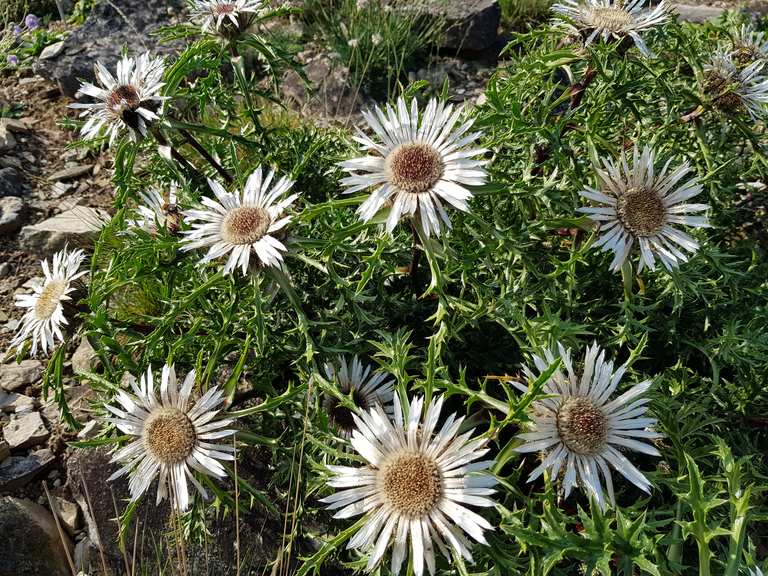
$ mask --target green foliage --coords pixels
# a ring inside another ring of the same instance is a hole
[[[307,0],[304,4],[303,19],[310,37],[318,39],[336,55],[340,63],[349,71],[350,84],[356,91],[361,89],[378,96],[390,95],[408,71],[412,70],[436,42],[442,32],[443,24],[439,19],[425,19],[417,9],[410,9],[409,2],[400,0],[394,2],[383,0]]]
[[[153,140],[120,143],[115,155],[116,213],[96,244],[82,329],[101,359],[102,374],[82,376],[96,385],[102,404],[111,400],[123,374],[173,361],[181,372],[196,368],[199,388],[222,384],[244,429],[237,439],[265,470],[259,485],[241,484],[239,506],[269,517],[287,514],[281,557],[301,557],[296,574],[358,574],[366,562],[344,546],[360,524],[332,520],[317,499],[328,494],[326,465],[353,461],[322,408],[322,397],[334,393],[319,366],[341,354],[356,354],[394,376],[400,395],[446,393],[449,406],[491,440],[500,484],[496,509],[485,514],[497,529],[488,534],[489,545],[474,547],[475,566],[441,560],[438,573],[486,576],[568,574],[736,575],[754,555],[748,546],[766,535],[766,411],[768,259],[759,241],[733,232],[744,225],[765,226],[740,207],[741,183],[768,179],[764,127],[707,110],[695,123],[680,118],[702,102],[698,87],[703,63],[735,23],[696,27],[671,23],[648,41],[658,56],[649,60],[611,44],[561,46],[562,36],[545,27],[516,36],[507,50],[508,62],[492,77],[484,104],[472,112],[489,153],[491,183],[475,189],[471,213],[452,212],[453,231],[423,244],[423,265],[415,271],[411,230],[400,225],[392,236],[357,220],[354,209],[365,195],[340,195],[338,162],[355,154],[351,135],[335,128],[318,128],[278,109],[274,103],[282,71],[295,66],[289,55],[275,50],[268,35],[248,36],[227,44],[209,37],[194,39],[166,73],[169,111],[162,129],[176,150],[193,161],[190,167],[166,159]],[[533,353],[558,341],[578,349],[595,339],[619,362],[630,361],[625,383],[654,379],[651,410],[659,420],[661,460],[636,454],[631,457],[655,485],[649,496],[624,481],[616,482],[617,506],[604,512],[579,492],[562,501],[555,478],[524,482],[536,462],[513,451],[533,400],[540,397],[546,374],[523,396],[508,383]],[[632,143],[653,145],[665,160],[688,161],[703,182],[713,228],[694,232],[703,248],[676,271],[609,272],[610,257],[594,249],[595,230],[579,212],[579,190],[595,184],[594,166],[600,158],[615,157]],[[151,233],[125,228],[141,190],[181,183],[178,204],[189,208],[211,193],[205,179],[231,174],[238,190],[259,163],[295,179],[300,198],[289,232],[286,269],[263,269],[243,278],[223,275],[217,262],[199,266],[200,253],[180,251],[178,230],[166,225]],[[344,1],[333,15],[311,3],[305,16],[356,67],[359,80],[391,65],[388,59],[353,60],[349,38],[371,39],[368,21]],[[216,507],[232,512],[235,490],[210,482]],[[591,69],[596,74],[580,102],[573,104],[571,86]],[[193,29],[182,27],[167,31],[167,37],[192,37]],[[219,169],[200,155],[195,142],[216,159]],[[316,549],[302,547],[308,536],[322,541]],[[47,373],[54,388],[58,364]],[[401,68],[394,67],[388,81],[399,79]],[[401,50],[405,43],[393,35],[391,44]],[[348,33],[335,36],[346,19]],[[408,94],[421,98],[417,85]]]
[[[511,29],[524,29],[527,25],[536,24],[545,21],[549,16],[549,8],[553,0],[500,0],[499,4],[501,8],[503,25]]]

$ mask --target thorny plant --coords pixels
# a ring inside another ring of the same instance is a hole
[[[187,38],[190,44],[162,74],[162,103],[143,138],[114,142],[115,212],[93,249],[87,295],[78,302],[77,330],[91,342],[101,363],[98,372],[77,374],[97,391],[96,414],[119,402],[129,412],[122,433],[107,425],[99,438],[78,445],[124,444],[133,430],[154,441],[131,416],[122,376],[166,364],[190,375],[195,396],[223,394],[229,420],[237,418],[238,480],[217,481],[196,466],[191,476],[212,494],[212,503],[193,491],[187,512],[173,516],[183,545],[207,538],[205,524],[214,514],[258,517],[283,533],[272,561],[272,574],[389,574],[403,563],[410,574],[639,574],[744,574],[766,557],[766,425],[768,353],[765,246],[741,232],[765,225],[741,208],[746,190],[763,190],[768,174],[764,126],[741,109],[735,92],[729,110],[713,104],[704,68],[716,46],[727,50],[740,23],[730,19],[695,27],[668,21],[642,34],[651,56],[645,56],[615,27],[596,39],[580,29],[546,26],[514,37],[486,91],[485,103],[462,113],[475,122],[462,130],[481,133],[471,161],[447,175],[440,139],[368,145],[371,171],[383,171],[371,188],[342,196],[343,163],[362,154],[347,130],[317,127],[274,107],[282,71],[294,65],[289,55],[276,52],[261,24],[285,12],[259,12],[248,27],[200,36],[190,25],[166,31],[166,38]],[[418,232],[426,213],[409,194],[440,195],[441,179],[482,170],[489,182],[471,186],[467,211],[449,206],[452,230],[436,219],[441,235]],[[412,107],[424,85],[403,88],[401,107],[375,117],[404,137],[437,114],[433,103]],[[353,208],[408,176],[419,184],[388,199],[414,218],[383,232],[387,211],[361,222]],[[325,369],[341,355],[356,356],[394,381],[394,389],[372,406],[362,404],[363,368]],[[57,347],[44,377],[71,426],[62,386],[64,346]],[[707,208],[707,219],[671,219],[673,188]],[[607,255],[596,247],[595,213],[610,216],[616,227]],[[620,187],[597,176],[603,159],[628,163]],[[359,498],[397,521],[378,516],[334,520],[326,507],[347,518],[363,511]],[[137,218],[137,202],[152,188],[154,218]],[[689,163],[691,183],[661,174],[666,160],[670,171]],[[195,237],[186,214],[191,210],[212,223]],[[169,435],[182,455],[194,449],[192,427],[188,436]],[[606,462],[617,470],[605,500],[600,485]],[[603,212],[579,213],[592,197],[611,201]],[[686,232],[664,242],[661,217]],[[130,474],[145,490],[151,460]],[[656,164],[631,155],[647,145],[657,152]],[[539,447],[544,461],[519,451],[525,441]],[[132,391],[150,407],[153,391],[139,386]],[[137,505],[133,501],[122,518],[127,534]],[[124,89],[120,111],[138,109]],[[193,243],[205,233],[214,236],[212,247]],[[263,181],[268,167],[287,180]],[[484,507],[467,513],[455,501]],[[635,242],[625,253],[616,236]],[[445,544],[449,561],[435,554]]]

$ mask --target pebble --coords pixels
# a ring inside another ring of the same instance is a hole
[[[48,181],[63,181],[75,179],[91,173],[94,165],[75,165],[70,167],[65,168],[54,173],[48,177]]]
[[[36,384],[42,376],[44,368],[40,361],[32,359],[25,359],[18,364],[13,363],[0,366],[0,388],[11,392],[30,385]],[[16,325],[13,330],[19,325],[17,320]],[[12,324],[13,320],[6,325]]]
[[[46,441],[50,435],[49,431],[47,430],[39,412],[32,411],[30,412],[24,412],[11,420],[3,429],[3,433],[5,440],[12,449],[20,449],[38,445]]]
[[[26,204],[22,198],[15,196],[0,197],[0,235],[10,233],[20,229],[24,222],[24,218],[26,211]]]
[[[8,458],[0,464],[0,491],[11,491],[19,489],[29,483],[34,477],[45,469],[54,462],[55,458],[53,453],[48,449],[41,449],[24,456],[12,456]]]

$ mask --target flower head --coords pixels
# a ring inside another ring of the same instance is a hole
[[[9,66],[13,67],[17,67],[19,63],[19,57],[13,54],[9,54],[8,56],[7,54],[7,62]]]
[[[715,108],[725,113],[738,114],[746,111],[754,120],[766,116],[766,105],[768,101],[768,78],[761,73],[766,62],[762,60],[754,61],[743,69],[739,69],[734,62],[730,54],[723,51],[717,51],[713,56],[710,62],[704,66],[704,80],[703,91],[705,96]]]
[[[111,462],[121,462],[124,466],[110,477],[109,482],[126,474],[130,475],[129,488],[133,500],[139,499],[158,475],[157,503],[169,495],[175,508],[182,511],[189,507],[188,479],[206,499],[206,491],[194,476],[194,471],[223,478],[227,473],[219,461],[234,460],[235,446],[214,443],[218,440],[233,436],[235,431],[229,427],[234,420],[217,418],[224,399],[222,391],[217,387],[211,388],[190,407],[190,399],[195,380],[195,370],[191,371],[184,380],[182,387],[178,388],[174,366],[165,364],[162,371],[159,398],[156,393],[151,367],[141,376],[139,384],[132,378],[131,385],[134,395],[119,390],[116,397],[119,406],[106,405],[107,410],[113,415],[106,420],[135,439],[114,453]]]
[[[263,0],[193,0],[191,7],[192,18],[200,23],[203,32],[209,33],[222,30],[222,26],[231,25],[237,30],[242,30],[247,24],[247,17],[263,10]]]
[[[664,0],[651,9],[645,9],[646,0],[583,0],[563,0],[562,3],[554,4],[551,9],[559,17],[565,17],[563,23],[567,29],[575,29],[587,36],[584,45],[588,45],[598,37],[605,42],[630,38],[642,53],[649,57],[651,53],[641,36],[642,33],[662,24],[669,19],[669,7]]]
[[[69,251],[65,249],[54,254],[50,267],[47,260],[41,261],[44,278],[42,285],[34,286],[32,294],[16,295],[16,306],[28,309],[22,320],[21,328],[12,341],[11,346],[20,350],[26,341],[31,338],[31,355],[35,356],[40,345],[45,353],[53,349],[56,339],[63,341],[65,340],[60,326],[69,324],[64,314],[63,302],[71,300],[69,294],[74,290],[72,283],[88,271],[79,271],[85,255],[82,250]]]
[[[26,15],[24,22],[27,29],[31,31],[37,29],[40,25],[39,18],[35,15],[30,13]]]
[[[581,207],[579,211],[588,214],[591,219],[600,225],[601,236],[595,245],[605,251],[613,251],[615,255],[611,265],[611,270],[619,270],[636,243],[640,249],[639,271],[646,265],[653,270],[656,256],[669,271],[689,258],[681,249],[694,254],[700,246],[694,239],[673,225],[686,225],[696,227],[709,227],[706,216],[692,215],[707,210],[709,205],[685,203],[703,190],[696,176],[681,184],[683,177],[691,171],[687,162],[670,171],[670,160],[657,172],[655,168],[655,154],[650,147],[645,147],[641,153],[639,149],[634,149],[630,166],[625,152],[616,163],[611,159],[603,159],[604,169],[596,168],[596,172],[601,183],[601,189],[586,187],[579,195],[598,203],[599,207]]]
[[[184,232],[183,251],[210,246],[208,253],[200,260],[201,265],[229,254],[223,272],[230,273],[239,266],[243,275],[247,274],[252,252],[256,255],[258,263],[262,266],[281,266],[286,247],[276,236],[291,220],[291,216],[281,217],[284,212],[297,198],[298,193],[284,197],[294,183],[284,176],[273,184],[274,171],[270,172],[264,180],[260,165],[250,176],[242,193],[229,193],[217,182],[209,180],[209,185],[219,201],[206,197],[201,200],[207,209],[186,211],[184,215],[193,228]]]
[[[761,31],[756,31],[745,24],[733,35],[730,47],[730,52],[733,60],[743,65],[749,65],[755,61],[768,59],[768,42],[765,37],[765,33]]]
[[[568,374],[558,368],[541,391],[551,397],[533,401],[530,430],[517,437],[524,442],[515,450],[522,453],[539,452],[544,453],[543,462],[529,475],[528,482],[533,481],[548,469],[553,480],[563,471],[563,491],[566,499],[576,484],[592,494],[601,507],[606,507],[600,476],[605,480],[609,502],[615,503],[613,484],[609,467],[614,469],[642,490],[648,492],[651,484],[645,477],[619,450],[628,449],[655,456],[660,455],[656,448],[639,440],[661,438],[661,434],[648,429],[656,423],[656,419],[644,417],[650,399],[642,397],[652,384],[650,379],[635,385],[618,397],[610,400],[627,368],[626,364],[614,371],[613,362],[605,360],[605,353],[595,344],[587,348],[580,377],[575,372],[569,351],[559,344],[557,351],[546,351],[543,358],[533,355],[535,367],[542,374],[559,357]],[[526,366],[524,370],[529,381],[534,381],[538,376]],[[527,393],[528,386],[513,382],[518,389]]]
[[[388,104],[385,112],[378,108],[362,113],[377,137],[378,142],[359,132],[354,139],[372,154],[339,163],[350,174],[341,181],[348,194],[373,187],[373,193],[357,208],[362,221],[370,221],[383,207],[389,210],[385,228],[391,233],[401,218],[406,215],[416,220],[426,236],[439,235],[444,226],[450,228],[451,224],[443,205],[444,201],[463,211],[469,211],[468,201],[473,194],[462,185],[482,185],[486,182],[485,160],[471,159],[486,153],[484,149],[470,147],[482,133],[469,131],[474,121],[467,120],[456,128],[463,111],[433,99],[428,104],[423,114],[419,114],[417,102],[413,99],[409,111],[404,100],[399,98],[395,110]]]
[[[82,109],[81,117],[90,116],[80,131],[85,139],[92,139],[101,135],[103,130],[110,136],[110,145],[124,129],[128,129],[131,136],[134,140],[147,135],[147,125],[159,119],[165,98],[157,95],[164,84],[161,80],[164,72],[163,58],[152,58],[149,53],[145,53],[134,59],[124,55],[117,65],[117,76],[113,76],[102,63],[97,62],[95,66],[95,74],[100,87],[90,83],[83,83],[75,97],[90,96],[98,101],[93,103],[71,103],[70,108]]]
[[[391,415],[394,385],[392,381],[387,379],[385,374],[371,372],[370,366],[364,366],[356,356],[350,363],[341,356],[338,368],[334,364],[326,363],[324,367],[328,380],[335,383],[341,393],[345,395],[351,395],[355,406],[360,410],[365,411],[379,403],[387,414]],[[324,400],[323,405],[326,412],[331,420],[339,429],[341,435],[348,438],[354,429],[353,412],[332,395],[327,395]]]
[[[328,466],[334,475],[328,483],[340,491],[323,499],[330,510],[337,510],[334,518],[347,518],[366,513],[368,522],[348,543],[348,547],[369,551],[368,570],[376,566],[392,542],[391,572],[398,575],[410,547],[414,574],[420,576],[424,573],[424,563],[431,574],[435,573],[434,543],[447,558],[449,547],[471,562],[470,543],[461,530],[480,543],[486,543],[483,533],[491,524],[466,506],[490,507],[495,503],[488,497],[494,493],[495,478],[486,472],[493,464],[492,460],[476,461],[488,452],[485,438],[472,438],[473,430],[457,435],[465,418],[451,414],[436,433],[443,402],[442,396],[427,405],[423,419],[424,399],[416,396],[404,413],[398,395],[394,395],[394,423],[379,404],[367,412],[352,415],[357,426],[351,437],[351,445],[368,462],[364,467]]]
[[[136,207],[136,217],[127,221],[126,226],[130,229],[141,229],[149,233],[155,233],[159,227],[166,227],[170,229],[178,228],[177,201],[177,186],[174,182],[171,186],[167,199],[162,193],[155,189],[140,193],[142,203]]]

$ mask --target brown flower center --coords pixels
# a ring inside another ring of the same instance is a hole
[[[54,279],[49,281],[45,284],[41,293],[38,298],[34,308],[35,319],[40,320],[45,320],[51,317],[54,313],[58,306],[67,286],[67,282],[63,279]]]
[[[382,493],[389,505],[401,515],[410,518],[421,518],[435,508],[443,494],[442,478],[438,465],[431,459],[420,452],[400,454],[381,468],[379,475]]]
[[[653,188],[641,188],[630,188],[617,198],[616,211],[619,219],[627,230],[637,237],[645,237],[654,235],[662,228],[666,220],[667,210],[661,197]]]
[[[128,85],[121,85],[112,90],[112,91],[107,97],[107,104],[110,109],[119,113],[127,109],[134,110],[140,106],[140,98],[137,90],[134,86]]]
[[[399,145],[385,158],[385,174],[390,184],[403,191],[413,193],[422,193],[431,190],[444,174],[444,164],[440,154],[434,147],[422,143],[412,142]]]
[[[597,453],[604,447],[608,434],[608,420],[602,411],[589,399],[585,397],[570,397],[564,401],[557,411],[556,424],[559,435],[562,440],[571,451],[580,454],[589,455]]]
[[[218,15],[216,16],[223,15],[227,15],[231,14],[235,12],[235,6],[232,4],[226,3],[224,4],[219,4],[213,7],[212,10],[213,14]]]
[[[734,77],[728,77],[714,71],[710,71],[705,75],[704,92],[718,109],[727,113],[735,113],[743,110],[743,103],[741,98],[734,88],[738,85],[738,79]]]
[[[271,223],[271,219],[267,211],[263,208],[251,206],[242,206],[233,209],[226,214],[221,226],[221,235],[224,241],[237,245],[253,244],[262,238],[267,232]]]
[[[626,32],[628,27],[632,22],[632,17],[625,9],[617,7],[597,7],[590,10],[588,19],[595,28],[602,28],[614,33],[619,33]]]
[[[186,414],[178,408],[159,408],[152,412],[145,422],[143,430],[143,440],[150,455],[160,462],[166,464],[173,464],[185,460],[192,452],[197,440],[194,425]]]

